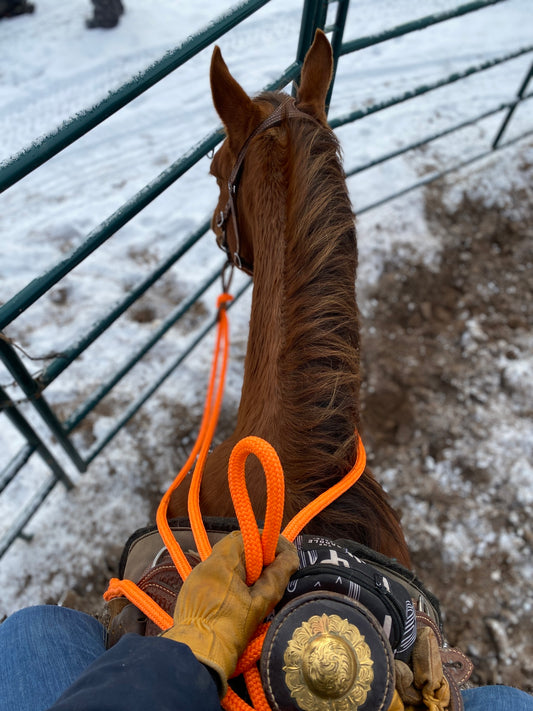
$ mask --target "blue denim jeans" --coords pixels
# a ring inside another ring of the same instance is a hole
[[[51,706],[60,696],[97,657],[104,653],[106,646],[106,632],[97,620],[83,613],[66,608],[51,606],[37,606],[21,610],[6,619],[0,626],[0,711],[43,711]]]
[[[105,652],[105,630],[97,620],[81,612],[54,606],[40,606],[24,609],[15,613],[0,625],[0,711],[46,711],[58,698],[96,658]],[[490,686],[463,691],[465,711],[533,711],[533,697],[520,690],[503,686]]]
[[[462,692],[465,711],[533,711],[533,696],[515,688],[497,685],[465,690]]]

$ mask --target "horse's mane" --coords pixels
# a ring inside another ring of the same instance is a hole
[[[332,131],[318,122],[291,118],[287,120],[288,184],[285,259],[284,339],[281,347],[279,364],[284,412],[283,464],[287,473],[287,491],[286,514],[290,516],[344,476],[354,464],[357,454],[356,438],[360,428],[359,413],[359,328],[355,289],[357,254],[355,222],[341,162],[339,144]],[[379,550],[384,526],[394,536],[400,527],[395,514],[384,505],[385,493],[367,469],[358,484],[312,521],[309,528],[315,533],[355,539]],[[260,98],[276,107],[283,98],[281,94],[263,94]]]
[[[355,431],[358,427],[359,351],[355,280],[357,253],[354,218],[339,158],[339,145],[333,133],[316,122],[292,120],[287,127],[290,132],[288,164],[290,168],[287,218],[285,322],[291,326],[286,331],[280,362],[282,373],[281,382],[286,384],[285,402],[289,405],[285,415],[291,422],[291,431],[302,431],[309,448],[302,452],[301,443],[294,442],[299,460],[303,456],[313,472],[319,469],[337,479],[354,463]]]

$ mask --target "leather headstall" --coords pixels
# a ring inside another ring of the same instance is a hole
[[[216,225],[221,231],[221,235],[216,238],[217,244],[227,255],[229,263],[253,276],[253,265],[242,258],[239,252],[240,248],[240,239],[236,207],[237,193],[245,157],[251,142],[256,136],[275,126],[280,125],[285,119],[292,118],[306,119],[318,123],[316,119],[297,108],[293,97],[289,97],[280,104],[264,121],[260,123],[248,137],[241,148],[229,177],[227,185],[228,189],[228,200],[224,210],[221,210],[217,218]],[[233,252],[229,248],[226,231],[227,225],[230,215],[231,215],[235,238],[235,248]]]

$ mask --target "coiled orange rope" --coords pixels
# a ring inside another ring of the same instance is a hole
[[[273,561],[281,528],[284,508],[284,480],[282,467],[277,454],[269,443],[258,437],[246,437],[235,446],[230,457],[228,469],[228,480],[233,503],[243,538],[246,562],[247,584],[251,585],[258,579],[264,567]],[[168,525],[167,510],[171,495],[182,482],[196,460],[188,500],[188,510],[191,527],[200,557],[204,560],[212,550],[201,515],[199,501],[201,481],[206,460],[215,430],[222,400],[229,348],[229,333],[226,304],[234,298],[224,292],[218,299],[218,324],[214,357],[200,430],[191,454],[160,502],[156,517],[157,526],[162,539],[183,581],[191,571],[191,567]],[[244,675],[253,706],[251,707],[229,688],[221,706],[230,711],[271,711],[264,693],[257,665],[268,625],[264,624],[259,627],[239,661],[234,676]],[[359,437],[356,464],[344,478],[305,507],[289,522],[283,531],[283,536],[292,541],[313,518],[354,484],[362,474],[366,465],[366,453]],[[174,619],[131,581],[112,578],[104,595],[106,601],[121,596],[126,597],[164,631],[172,626]],[[267,503],[263,533],[260,534],[250,501],[245,480],[245,461],[252,452],[260,460],[265,473],[267,489]]]

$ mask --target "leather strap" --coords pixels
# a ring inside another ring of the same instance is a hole
[[[471,675],[473,670],[473,662],[463,653],[459,649],[448,647],[444,641],[440,629],[430,617],[422,612],[417,612],[417,624],[421,627],[429,627],[434,633],[438,643],[443,667],[443,672],[448,682],[450,689],[450,711],[464,711],[464,706],[460,688],[467,682]]]

